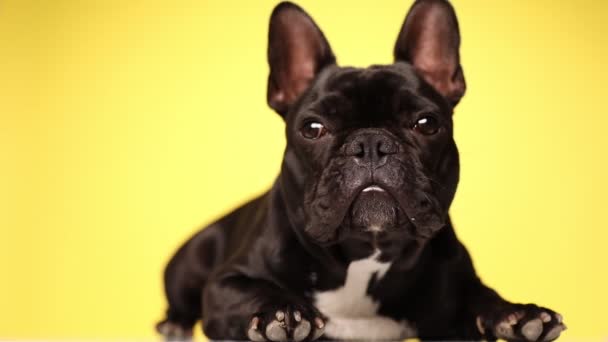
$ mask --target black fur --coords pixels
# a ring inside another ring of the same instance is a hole
[[[448,213],[457,186],[459,169],[457,148],[452,137],[452,113],[466,89],[458,50],[460,41],[457,21],[452,7],[443,0],[419,0],[414,4],[397,40],[394,64],[363,69],[338,67],[327,40],[308,15],[292,3],[281,3],[272,14],[270,30],[268,103],[286,120],[287,145],[280,175],[268,192],[224,217],[195,235],[175,255],[166,269],[165,282],[169,307],[166,320],[159,325],[169,338],[174,331],[190,332],[195,322],[202,318],[205,335],[214,339],[246,339],[254,317],[260,320],[262,338],[269,339],[263,328],[272,321],[277,310],[298,311],[309,321],[324,317],[313,304],[313,293],[335,289],[343,285],[349,262],[370,256],[376,248],[381,251],[380,261],[392,263],[382,279],[371,278],[367,294],[380,304],[378,314],[399,321],[410,321],[422,339],[473,339],[548,340],[556,338],[563,326],[558,313],[532,305],[511,304],[483,284],[476,275],[468,253],[456,237]],[[312,121],[323,124],[328,132],[317,139],[306,139],[301,129]],[[431,117],[438,125],[437,133],[428,135],[421,133],[416,125],[423,117]],[[539,335],[526,323],[544,318]],[[384,192],[361,192],[370,185],[380,186]],[[367,230],[371,226],[382,227],[380,232],[372,233]],[[514,317],[515,321],[510,330],[503,324]]]

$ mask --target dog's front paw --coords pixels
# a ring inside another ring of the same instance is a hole
[[[562,320],[562,316],[554,311],[531,304],[512,304],[488,314],[478,316],[476,321],[478,329],[482,335],[512,341],[535,342],[533,341],[546,342],[551,341],[557,338],[566,327]]]
[[[320,314],[313,310],[300,307],[287,306],[285,307],[277,307],[255,314],[250,321],[247,333],[248,338],[253,342],[274,341],[280,342],[287,341],[312,341],[317,339],[323,334],[325,327],[325,323]]]

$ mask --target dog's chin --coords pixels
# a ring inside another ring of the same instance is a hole
[[[390,230],[403,224],[405,220],[406,216],[404,212],[400,207],[398,203],[391,194],[383,189],[375,187],[371,187],[360,192],[351,205],[349,214],[350,226],[356,230],[375,231]]]

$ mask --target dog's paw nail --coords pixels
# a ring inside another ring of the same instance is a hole
[[[477,316],[476,321],[476,325],[478,329],[479,332],[483,335],[485,334],[485,330],[482,323],[482,319],[481,316]]]
[[[543,330],[543,322],[538,318],[536,319],[530,320],[530,321],[524,324],[521,330],[521,331],[525,338],[529,340],[530,341],[536,341],[541,334]]]
[[[162,335],[168,335],[169,331],[169,328],[167,322],[164,322],[157,325],[157,332],[161,334]]]
[[[315,328],[313,333],[311,337],[311,341],[315,340],[321,337],[324,333],[325,328],[325,324],[323,320],[322,319],[317,317],[316,319],[315,317],[315,324],[316,328]]]
[[[551,319],[552,319],[550,314],[546,312],[542,312],[540,315],[540,320],[541,318],[542,322],[547,323],[551,321]]]
[[[504,339],[512,339],[514,338],[514,334],[512,325],[508,324],[510,323],[505,321],[500,323],[496,326],[496,333],[497,337]]]
[[[180,340],[187,341],[191,340],[192,336],[192,329],[185,328],[178,324],[168,321],[163,322],[157,325],[157,331],[164,336],[167,340]]]
[[[257,316],[255,318],[254,316],[250,322],[249,329],[257,330],[258,329],[259,319]]]
[[[248,337],[251,341],[256,342],[262,342],[266,341],[262,334],[258,331],[259,317],[255,317],[251,320],[247,334]]]
[[[315,323],[317,328],[320,329],[324,329],[325,325],[324,321],[322,319],[317,317],[316,319],[315,317]]]
[[[300,316],[301,321],[295,329],[293,333],[293,337],[294,341],[298,342],[304,340],[310,333],[311,329],[311,325],[309,321],[304,319],[303,321]]]
[[[561,325],[557,325],[548,331],[543,340],[546,341],[551,341],[557,338],[561,333],[561,332],[565,330],[565,326]]]
[[[556,317],[558,323],[562,323],[563,319],[562,315],[558,313],[555,313],[555,317]]]
[[[277,311],[275,315],[277,320],[279,321],[283,321],[285,318],[285,313],[282,311]]]
[[[518,320],[517,315],[515,314],[509,314],[511,315],[507,316],[507,323],[511,325],[513,325],[517,324]]]
[[[300,322],[302,318],[301,315],[302,314],[298,311],[295,311],[293,314],[294,318],[296,322]]]
[[[283,327],[283,324],[277,321],[272,321],[271,323],[267,325],[266,330],[266,335],[271,341],[282,342],[286,341],[288,340],[286,331]],[[278,317],[278,313],[277,311],[277,315]],[[283,317],[284,319],[284,314]]]

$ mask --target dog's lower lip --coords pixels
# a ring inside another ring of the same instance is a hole
[[[386,191],[382,188],[376,185],[371,185],[362,190],[362,192],[377,191],[383,192]]]

